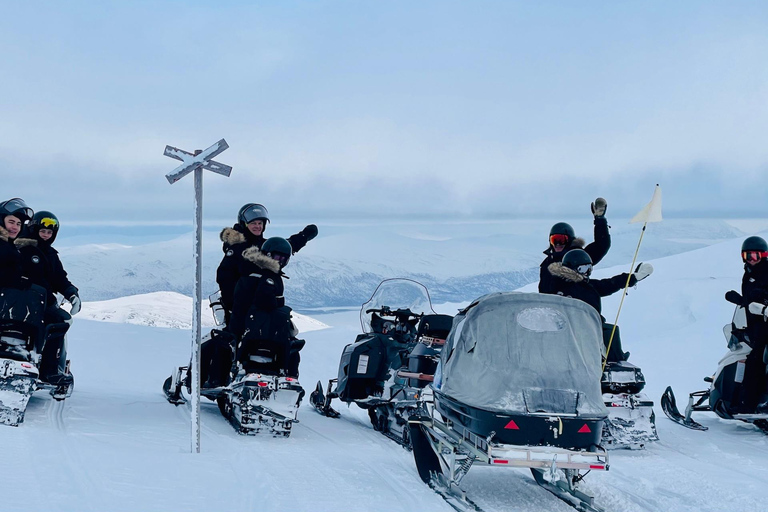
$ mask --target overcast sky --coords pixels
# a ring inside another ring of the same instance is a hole
[[[0,81],[0,168],[2,199],[21,195],[35,209],[50,209],[69,222],[179,221],[190,218],[192,179],[170,186],[163,176],[178,163],[161,155],[166,143],[189,150],[206,147],[223,137],[231,147],[217,159],[235,167],[231,178],[206,175],[206,217],[229,218],[246,202],[263,202],[275,217],[300,218],[375,216],[498,217],[588,215],[589,202],[601,194],[609,200],[609,213],[631,215],[650,199],[655,182],[662,184],[666,214],[765,217],[768,200],[768,3],[756,2],[316,1],[66,1],[3,2],[0,30],[2,77]]]

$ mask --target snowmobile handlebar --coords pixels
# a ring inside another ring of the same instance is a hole
[[[385,317],[394,317],[405,320],[412,318],[416,319],[420,318],[424,315],[422,314],[413,313],[409,308],[393,310],[386,306],[381,307],[383,308],[377,309],[367,309],[365,314],[372,313],[376,313],[380,316]]]

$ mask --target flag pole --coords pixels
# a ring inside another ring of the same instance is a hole
[[[661,191],[660,187],[657,183],[651,202],[646,205],[637,215],[630,220],[630,223],[639,222],[643,222],[641,233],[632,261],[626,282],[622,291],[622,295],[606,349],[606,357],[602,365],[602,370],[604,373],[607,362],[607,358],[617,329],[618,321],[625,297],[627,293],[641,244],[649,222],[659,222],[662,220],[661,209]]]

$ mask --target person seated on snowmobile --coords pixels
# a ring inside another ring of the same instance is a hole
[[[290,318],[291,309],[285,306],[283,278],[283,269],[289,262],[293,248],[287,240],[279,237],[273,237],[266,240],[260,250],[255,247],[247,248],[242,254],[245,273],[238,282],[234,294],[234,302],[231,319],[227,329],[236,339],[236,359],[242,366],[247,366],[251,356],[256,349],[267,349],[274,357],[274,371],[284,371],[289,377],[298,377],[299,356],[297,347],[291,346],[294,335]]]
[[[552,276],[553,289],[555,294],[566,296],[581,300],[593,306],[600,314],[603,325],[604,341],[607,347],[613,325],[607,323],[601,312],[601,297],[608,296],[624,288],[629,277],[629,286],[633,286],[647,277],[654,271],[650,263],[640,263],[631,275],[624,273],[605,279],[590,279],[593,266],[592,259],[586,251],[581,249],[572,249],[564,256],[562,262],[554,262],[547,268]],[[610,350],[606,358],[608,362],[626,361],[630,354],[623,352],[617,329],[611,342]]]
[[[553,263],[562,261],[565,254],[574,249],[583,249],[589,254],[594,265],[600,262],[610,249],[611,241],[608,224],[605,215],[607,204],[605,199],[599,197],[590,205],[594,218],[594,241],[584,248],[585,240],[575,236],[574,228],[565,222],[558,222],[550,229],[548,249],[543,252],[547,256],[540,265],[540,279],[538,289],[540,293],[555,294],[553,280],[548,268]]]
[[[31,219],[34,213],[21,198],[15,198],[0,203],[0,288],[14,288],[23,289],[29,286],[29,281],[22,275],[21,256],[16,242],[24,224]]]
[[[225,322],[228,323],[232,311],[235,287],[241,276],[247,275],[247,268],[249,264],[244,261],[243,254],[247,249],[254,248],[260,250],[265,242],[264,233],[270,220],[267,208],[260,204],[248,203],[242,207],[238,213],[237,222],[232,228],[224,228],[220,234],[224,256],[217,270],[216,281],[220,288],[222,306],[225,311]],[[287,240],[291,247],[291,254],[295,254],[319,233],[316,225],[310,224],[301,231],[291,236]]]
[[[738,408],[740,412],[749,412],[768,413],[768,401],[757,404],[767,390],[766,366],[764,360],[764,354],[768,340],[768,316],[763,308],[762,314],[747,314],[747,332],[752,350],[747,357],[742,388],[745,392]],[[744,240],[741,249],[741,254],[744,265],[744,273],[742,279],[742,288],[743,306],[748,307],[752,303],[760,303],[768,306],[768,244],[765,239],[758,236],[751,236]]]
[[[17,241],[21,256],[23,274],[33,283],[45,288],[47,296],[44,320],[45,325],[62,324],[66,326],[47,338],[43,350],[40,365],[40,380],[56,385],[70,385],[73,381],[72,375],[66,372],[66,350],[65,335],[72,322],[72,317],[81,310],[81,302],[77,289],[69,280],[56,250],[52,246],[57,236],[60,226],[58,218],[49,211],[37,211],[23,231],[25,238]],[[62,294],[71,305],[71,309],[69,313],[59,307],[54,293]]]

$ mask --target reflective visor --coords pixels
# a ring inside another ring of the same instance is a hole
[[[589,276],[591,273],[593,266],[592,264],[583,264],[585,265],[581,265],[577,266],[576,270],[579,274]]]
[[[562,245],[564,246],[568,244],[569,240],[569,239],[568,235],[562,234],[554,234],[550,236],[549,240],[551,245]]]
[[[281,266],[282,267],[286,265],[289,260],[289,256],[281,253],[269,253],[269,256],[274,260],[278,262]]]
[[[752,251],[743,251],[742,254],[742,258],[744,262],[752,261],[759,262],[764,258],[768,258],[768,252]]]
[[[1,204],[2,208],[6,210],[9,214],[19,218],[22,221],[30,220],[34,214],[33,210],[27,206],[23,199],[15,198],[7,201]]]
[[[42,219],[41,218],[40,224],[43,228],[52,229],[58,226],[58,221],[55,219],[47,217],[46,217]]]
[[[267,209],[260,205],[254,205],[243,212],[242,216],[246,224],[259,219],[263,220],[268,219],[268,214]]]

